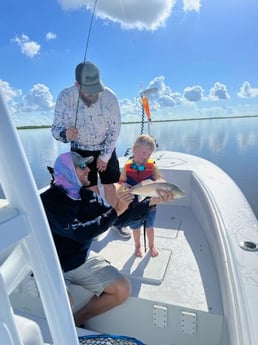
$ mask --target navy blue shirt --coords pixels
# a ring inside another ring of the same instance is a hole
[[[130,208],[118,217],[116,211],[103,200],[99,195],[84,187],[81,188],[80,192],[81,200],[75,200],[68,197],[62,187],[53,185],[46,191],[41,194],[41,199],[43,203],[53,237],[60,262],[62,268],[65,272],[76,268],[83,264],[86,260],[87,254],[93,238],[104,232],[112,225],[126,226],[136,221],[145,219],[149,212],[149,199],[144,200],[134,207]]]

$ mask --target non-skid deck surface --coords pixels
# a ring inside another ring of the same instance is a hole
[[[134,246],[131,244],[123,242],[109,242],[106,247],[102,249],[101,254],[115,266],[126,276],[132,279],[136,279],[141,281],[146,284],[150,284],[159,285],[163,281],[169,262],[171,258],[171,250],[165,249],[160,250],[158,257],[154,258],[151,257],[148,250],[142,258],[135,257],[134,252]]]
[[[134,255],[134,245],[133,238],[129,239],[122,239],[120,235],[115,231],[111,230],[103,234],[95,241],[93,241],[92,249],[104,256],[126,276],[130,278],[132,287],[132,296],[168,303],[205,311],[221,312],[221,302],[216,271],[209,247],[203,232],[190,207],[173,206],[168,204],[159,206],[155,223],[155,244],[159,251],[159,256],[152,258],[148,251],[143,258],[136,258]],[[142,246],[143,244],[143,234],[142,236]]]

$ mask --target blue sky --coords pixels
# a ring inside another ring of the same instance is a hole
[[[159,91],[150,96],[149,100],[153,119],[183,116],[219,116],[225,114],[258,114],[258,4],[256,0],[97,0],[95,13],[86,58],[99,66],[103,82],[115,91],[120,101],[123,120],[139,120],[141,116],[139,101],[140,90],[155,86]],[[74,67],[83,60],[95,0],[10,0],[0,2],[0,87],[17,125],[41,123],[51,124],[56,98],[60,91],[74,83]]]

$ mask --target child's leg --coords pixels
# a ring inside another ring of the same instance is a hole
[[[141,228],[136,228],[138,229],[133,229],[133,232],[132,230],[135,246],[135,256],[140,257],[144,256],[143,255],[141,249],[141,245],[140,241],[141,231],[140,233]]]
[[[149,249],[152,257],[155,257],[159,255],[159,253],[157,249],[154,244],[154,228],[146,228],[146,230],[148,241]]]

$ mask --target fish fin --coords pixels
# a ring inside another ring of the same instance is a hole
[[[137,186],[143,186],[148,185],[153,183],[154,181],[150,179],[148,179],[141,181],[141,182],[134,186],[134,187]]]
[[[166,180],[162,177],[161,177],[157,179],[153,182],[167,182],[167,180]]]

